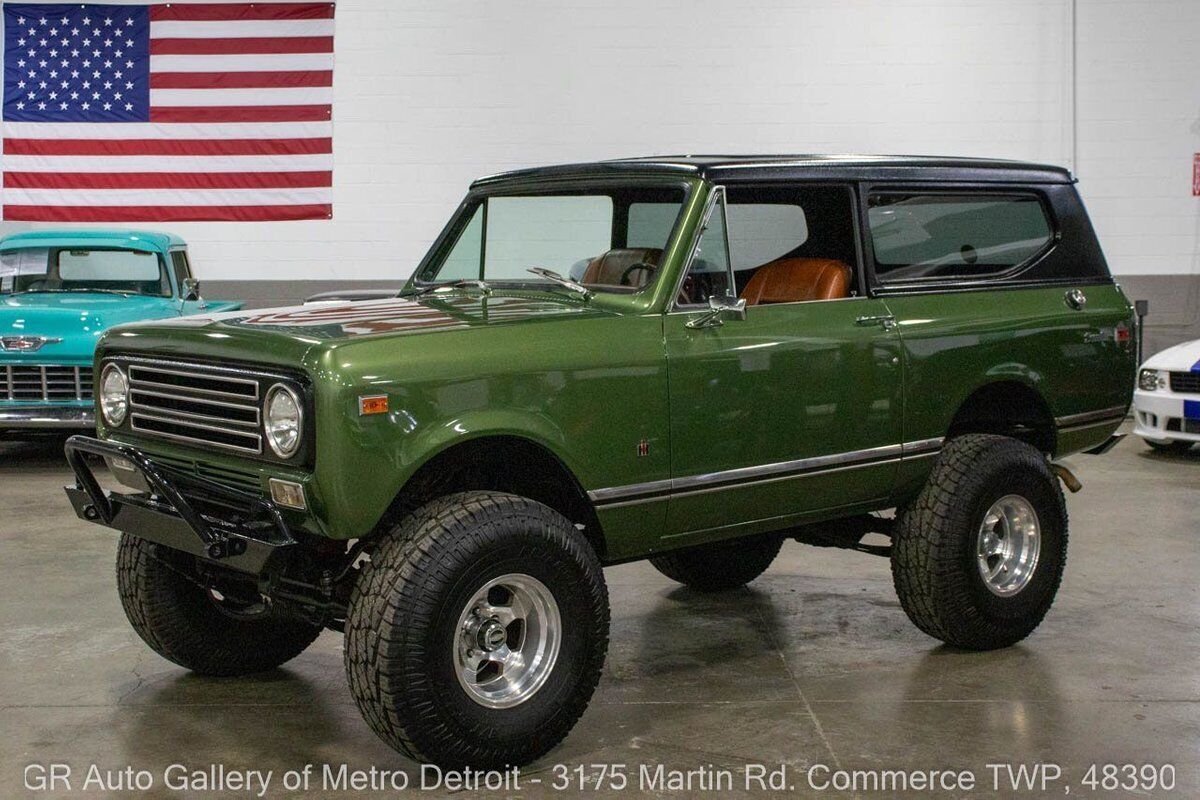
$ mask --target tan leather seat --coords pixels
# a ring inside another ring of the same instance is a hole
[[[840,260],[813,258],[787,258],[771,262],[759,268],[742,291],[741,296],[749,306],[763,304],[837,299],[849,296],[851,268]]]
[[[585,270],[582,280],[583,284],[619,285],[622,275],[633,265],[640,263],[657,266],[663,250],[654,248],[616,248],[608,251],[591,261]],[[646,285],[655,274],[650,270],[636,269],[629,272],[628,285],[639,287]]]

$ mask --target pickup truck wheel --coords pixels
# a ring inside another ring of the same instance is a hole
[[[226,587],[226,591],[207,589],[190,579],[193,557],[124,533],[118,542],[117,580],[121,602],[133,629],[152,649],[171,662],[203,675],[232,676],[265,671],[279,666],[303,652],[320,634],[321,628],[277,613],[261,603],[253,586],[240,597],[236,587]]]
[[[1038,626],[1054,600],[1065,565],[1067,542],[1067,515],[1061,487],[1042,454],[1026,443],[1004,436],[971,434],[950,439],[938,456],[926,485],[913,503],[899,514],[891,557],[894,584],[904,610],[919,629],[951,645],[976,651],[1006,647],[1026,637]]]
[[[650,559],[651,564],[663,575],[698,591],[715,592],[738,588],[754,580],[769,567],[781,549],[782,539],[776,535],[755,538],[734,540],[665,553]]]
[[[527,764],[552,749],[567,735],[587,706],[600,677],[608,643],[609,605],[601,564],[590,546],[566,518],[540,503],[510,494],[477,491],[448,495],[416,510],[380,541],[352,590],[346,629],[345,665],[353,696],[368,725],[389,745],[410,757],[449,768],[496,768]]]

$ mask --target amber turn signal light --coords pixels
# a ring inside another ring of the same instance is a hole
[[[388,413],[388,398],[385,394],[375,396],[361,396],[358,398],[359,410],[360,415],[368,415]]]

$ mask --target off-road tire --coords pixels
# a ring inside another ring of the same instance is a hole
[[[1147,445],[1156,452],[1161,452],[1175,454],[1181,454],[1189,452],[1193,446],[1193,442],[1178,440],[1166,440],[1158,441],[1146,439]]]
[[[899,513],[894,533],[891,560],[894,585],[904,611],[920,630],[953,646],[976,651],[1007,647],[1027,637],[1040,623],[1053,603],[1065,565],[1067,546],[1067,513],[1061,488],[1045,457],[1031,445],[1009,437],[970,433],[948,441],[936,459],[930,477],[915,501]],[[976,562],[977,535],[985,514],[994,501],[1013,493],[1025,498],[1036,511],[1041,531],[1040,554],[1030,582],[1011,596],[997,596],[988,589]]]
[[[173,663],[198,673],[211,676],[235,676],[265,671],[280,666],[303,652],[320,634],[321,628],[271,611],[252,617],[233,616],[220,609],[203,588],[187,578],[193,557],[127,534],[121,534],[117,559],[117,581],[122,606],[134,630],[156,652]]]
[[[566,736],[586,708],[600,678],[608,644],[610,607],[601,565],[591,546],[566,518],[541,503],[510,494],[478,491],[447,495],[408,514],[373,550],[352,591],[346,628],[345,664],[352,694],[368,725],[390,746],[413,759],[450,768],[498,768],[529,763],[554,748]],[[476,702],[459,683],[454,670],[454,639],[460,614],[474,592],[492,578],[514,572],[533,576],[550,590],[561,614],[562,628],[558,657],[544,684],[527,700],[511,708],[493,709]]]
[[[701,592],[719,592],[741,587],[759,577],[771,564],[781,550],[782,540],[778,535],[733,540],[665,553],[650,559],[651,564],[666,577]]]

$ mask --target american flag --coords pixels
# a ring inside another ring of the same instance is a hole
[[[225,220],[244,221],[324,219],[332,216],[332,91],[334,6],[331,2],[171,3],[131,5],[97,4],[3,3],[4,78],[0,199],[3,219],[64,222]]]

